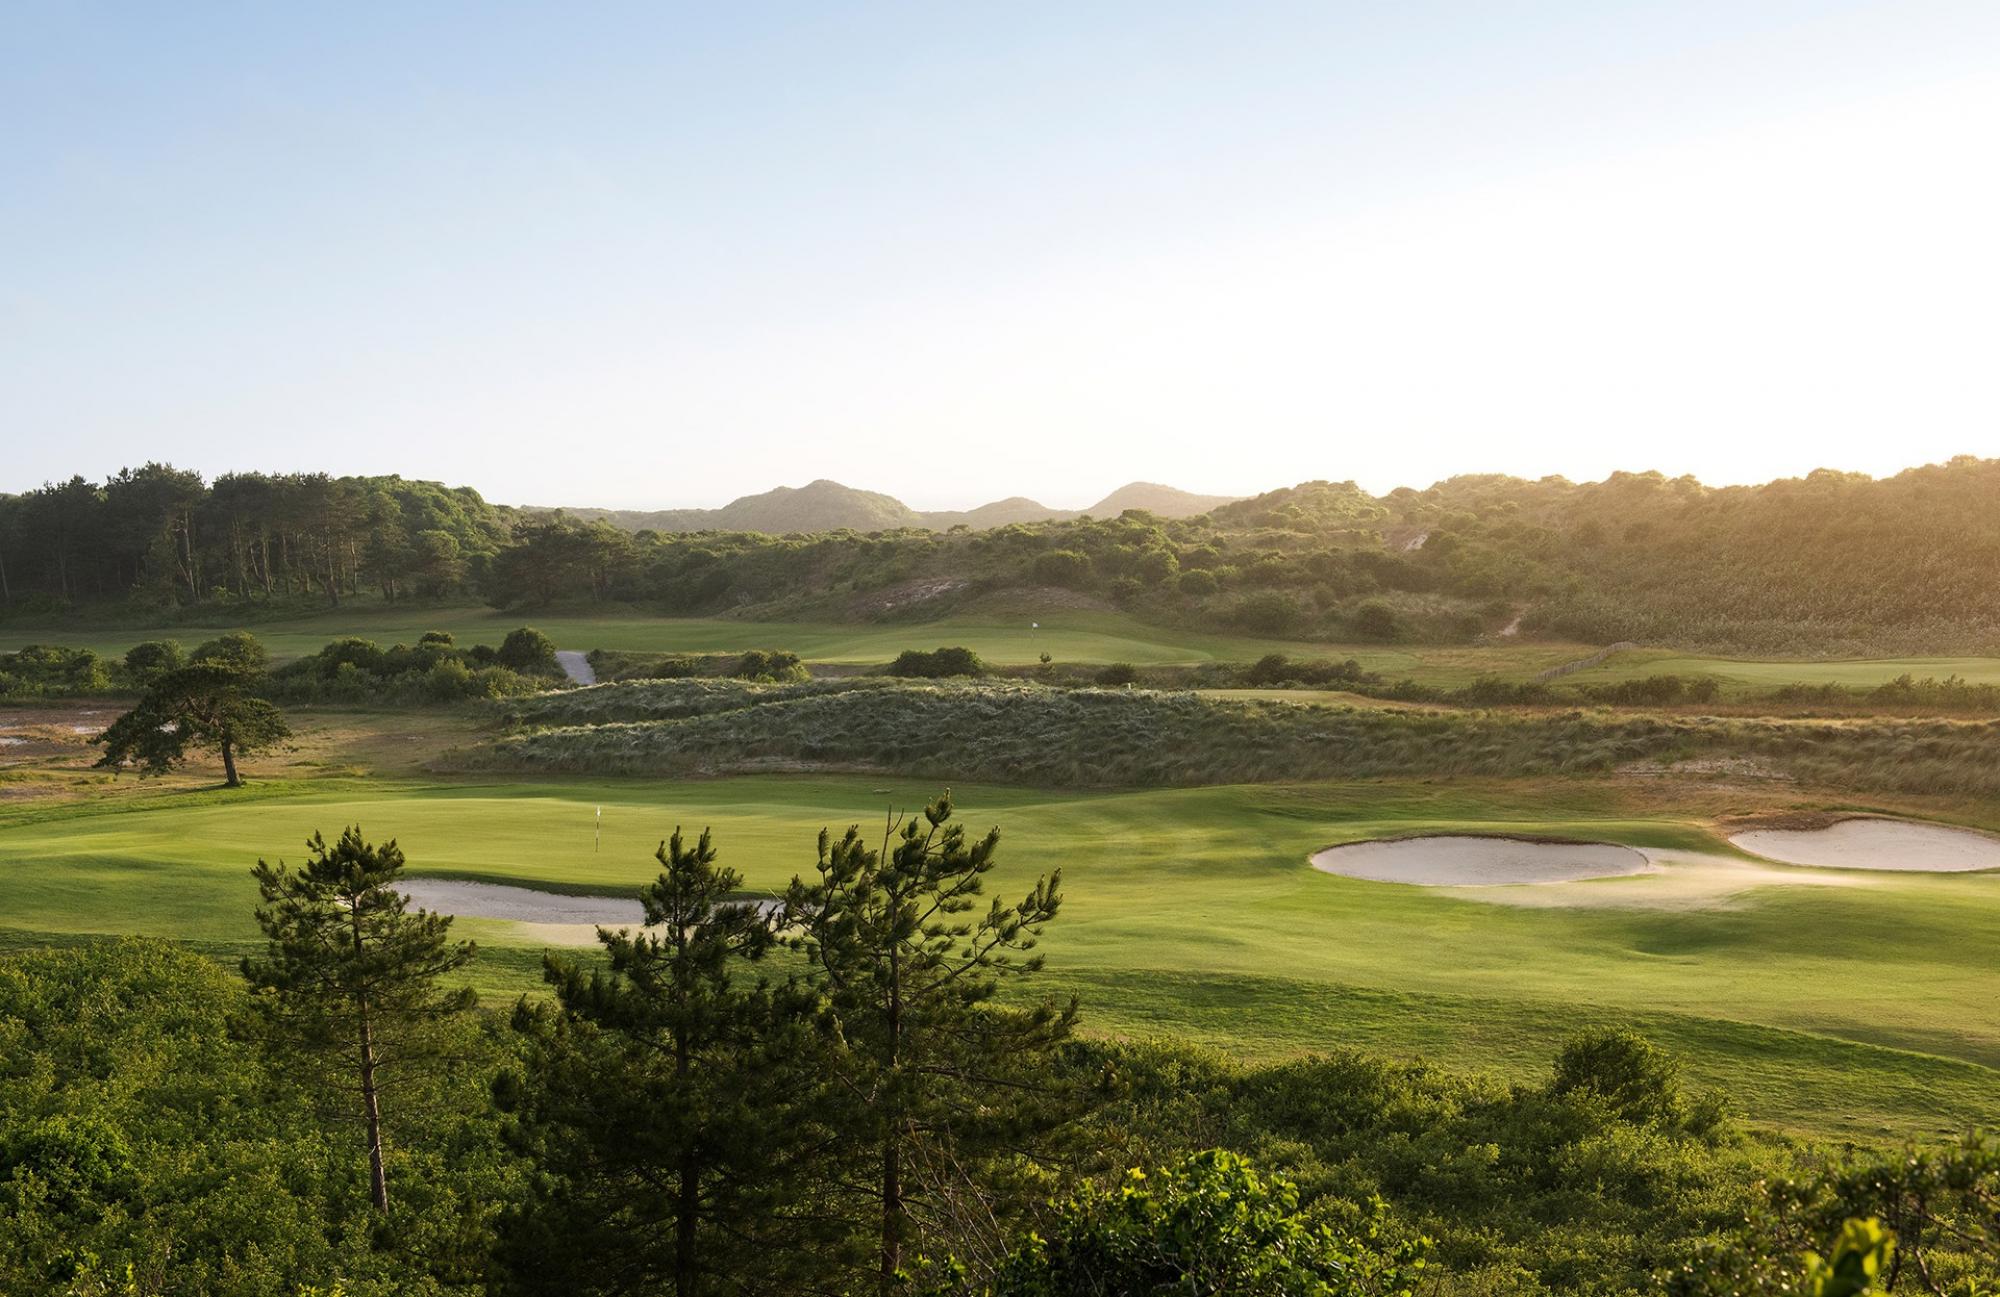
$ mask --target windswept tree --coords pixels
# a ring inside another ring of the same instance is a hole
[[[517,1010],[516,1025],[528,1042],[526,1074],[501,1080],[495,1095],[516,1118],[515,1136],[541,1172],[533,1200],[503,1221],[501,1254],[511,1293],[672,1293],[677,1297],[778,1290],[812,1226],[796,1219],[796,1162],[811,1136],[798,1119],[799,1068],[812,1049],[804,1000],[793,986],[774,988],[750,975],[777,941],[771,915],[736,896],[742,877],[720,865],[709,832],[690,845],[678,829],[655,853],[662,872],[640,893],[647,931],[599,930],[609,969],[589,971],[551,954],[544,964],[556,1005]]]
[[[385,1159],[385,1100],[401,1083],[421,1080],[423,1067],[446,1050],[446,1021],[472,1008],[476,998],[469,987],[443,991],[438,982],[473,959],[474,944],[449,940],[451,917],[409,908],[399,886],[405,859],[395,840],[372,846],[351,826],[331,848],[317,832],[308,842],[308,861],[297,871],[260,860],[254,870],[262,901],[256,916],[269,942],[265,955],[243,960],[242,973],[255,992],[266,1026],[303,1058],[323,1068],[335,1091],[348,1099],[365,1129],[371,1203],[383,1214],[390,1206]]]
[[[182,764],[193,751],[216,751],[222,759],[227,787],[241,787],[236,757],[268,749],[290,737],[291,730],[276,707],[250,691],[256,677],[232,665],[212,661],[166,670],[154,677],[137,704],[92,740],[106,749],[95,765],[116,771],[134,765],[142,776],[163,774]]]
[[[1074,1115],[1066,1093],[1050,1080],[1049,1052],[1072,1032],[1078,1005],[1046,1001],[1025,1009],[992,1004],[1002,980],[1036,973],[1043,959],[1027,954],[1060,906],[1060,870],[1045,876],[1015,905],[993,901],[982,915],[972,916],[999,843],[997,828],[974,842],[956,822],[948,790],[877,851],[852,826],[838,841],[821,832],[816,881],[793,880],[783,918],[821,987],[832,1050],[826,1063],[828,1120],[846,1135],[850,1221],[872,1245],[875,1290],[886,1295],[903,1283],[907,1265],[926,1236],[963,1251],[995,1241],[972,1236],[995,1219],[990,1198],[1000,1164],[1035,1151],[1039,1138]]]

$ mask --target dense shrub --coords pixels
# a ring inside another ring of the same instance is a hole
[[[1080,587],[1087,581],[1091,572],[1091,561],[1086,554],[1074,549],[1057,549],[1037,555],[1032,568],[1033,579],[1042,584],[1069,587]]]
[[[1095,681],[1098,685],[1106,687],[1120,687],[1132,685],[1138,681],[1138,670],[1133,664],[1120,662],[1107,665],[1096,672]]]
[[[1355,684],[1380,678],[1363,670],[1358,661],[1351,658],[1338,663],[1324,660],[1309,661],[1292,659],[1281,653],[1271,653],[1261,658],[1244,672],[1243,682],[1252,687],[1274,687],[1288,685],[1324,686],[1335,684]]]
[[[1235,601],[1224,613],[1225,620],[1232,626],[1251,633],[1278,636],[1290,634],[1298,629],[1305,615],[1304,610],[1296,598],[1282,591],[1266,590],[1246,595]]]
[[[90,649],[39,645],[30,645],[12,653],[0,654],[0,696],[23,697],[85,696],[106,691],[113,684],[103,661]]]
[[[1419,1240],[1390,1246],[1377,1238],[1348,1236],[1302,1213],[1298,1188],[1282,1175],[1263,1176],[1244,1158],[1220,1149],[1195,1153],[1178,1164],[1149,1173],[1135,1168],[1117,1188],[1090,1187],[1055,1206],[1046,1235],[1037,1233],[1002,1262],[984,1297],[1076,1297],[1081,1294],[1235,1294],[1256,1297],[1408,1297],[1425,1247]]]
[[[144,641],[128,649],[123,658],[123,665],[127,676],[135,685],[143,687],[165,672],[176,669],[186,664],[187,656],[181,645],[173,640]]]
[[[1380,601],[1370,601],[1362,604],[1355,611],[1352,618],[1352,624],[1355,634],[1365,639],[1380,641],[1393,641],[1401,636],[1402,624],[1393,606]]]
[[[497,665],[498,653],[484,645],[457,651],[448,635],[433,632],[422,637],[416,646],[397,645],[384,649],[371,641],[354,637],[332,640],[314,655],[292,661],[272,672],[263,689],[273,698],[289,702],[427,704],[508,697],[540,690],[548,681]]]
[[[1220,583],[1212,572],[1202,569],[1183,570],[1176,581],[1175,585],[1178,592],[1184,596],[1197,599],[1205,598],[1216,593],[1220,587]]]
[[[734,673],[737,678],[754,681],[780,683],[806,680],[810,676],[798,654],[788,651],[750,650],[740,656]]]
[[[908,678],[943,678],[986,675],[986,665],[971,648],[961,647],[941,647],[933,651],[904,650],[887,669],[890,675]]]
[[[1713,702],[1719,694],[1719,683],[1713,677],[1701,677],[1687,681],[1674,674],[1661,674],[1638,679],[1599,685],[1587,684],[1578,686],[1579,692],[1591,700],[1618,705],[1669,705],[1683,702],[1701,704]]]
[[[522,627],[508,633],[497,651],[497,664],[525,675],[553,675],[560,674],[555,645],[549,637],[534,628]]]

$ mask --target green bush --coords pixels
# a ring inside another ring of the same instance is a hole
[[[1074,549],[1057,549],[1040,554],[1035,558],[1032,569],[1033,579],[1041,584],[1077,588],[1087,585],[1091,574],[1091,560],[1086,554]]]
[[[987,666],[971,648],[962,647],[941,647],[933,651],[904,650],[887,669],[890,675],[907,678],[943,678],[986,675]]]
[[[240,630],[228,632],[197,647],[190,656],[190,663],[219,665],[250,675],[263,674],[269,667],[269,652],[250,632]]]
[[[1226,620],[1236,627],[1257,634],[1286,636],[1296,631],[1304,617],[1304,611],[1297,599],[1290,594],[1275,590],[1263,590],[1246,595],[1236,601],[1225,613]]]
[[[1242,1156],[1213,1149],[1193,1154],[1175,1166],[1148,1173],[1134,1169],[1116,1189],[1089,1187],[1053,1207],[1054,1222],[1003,1260],[985,1297],[1077,1297],[1081,1294],[1229,1294],[1233,1297],[1406,1297],[1422,1265],[1423,1241],[1389,1245],[1375,1236],[1348,1237],[1301,1211],[1299,1189],[1282,1175],[1261,1175]]]
[[[0,696],[19,697],[85,696],[104,692],[111,687],[111,678],[102,661],[91,649],[58,646],[30,645],[10,654],[0,654]]]
[[[1353,629],[1358,636],[1366,639],[1385,642],[1396,640],[1402,633],[1401,621],[1393,607],[1380,601],[1367,601],[1357,608],[1352,619]]]
[[[185,651],[177,641],[170,640],[144,641],[128,649],[122,661],[128,678],[136,685],[143,687],[167,671],[174,670],[186,664],[187,658]]]
[[[561,674],[553,641],[540,631],[529,627],[521,627],[508,633],[496,653],[497,664],[519,673],[531,675],[550,675]]]
[[[1214,594],[1219,590],[1220,584],[1212,572],[1202,569],[1191,569],[1180,572],[1174,586],[1180,594],[1194,598],[1205,598]]]
[[[738,661],[735,672],[736,678],[753,681],[779,683],[809,680],[809,674],[798,654],[787,651],[751,650],[744,653]]]

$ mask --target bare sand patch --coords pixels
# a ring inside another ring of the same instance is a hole
[[[1351,878],[1439,887],[1483,887],[1516,884],[1547,884],[1642,874],[1654,868],[1642,852],[1618,844],[1539,841],[1495,836],[1438,835],[1354,843],[1325,849],[1310,857],[1313,868]]]
[[[1645,848],[1640,851],[1653,868],[1643,875],[1534,886],[1449,888],[1445,893],[1481,902],[1529,908],[1612,908],[1669,910],[1728,909],[1747,904],[1750,892],[1773,886],[1866,887],[1879,885],[1882,880],[1852,871],[1824,871],[1768,865],[1713,853]]]
[[[545,924],[637,926],[643,923],[643,908],[636,896],[569,895],[524,887],[454,880],[406,878],[401,889],[412,904],[435,912],[476,918]]]
[[[1781,863],[1837,869],[1895,872],[1963,872],[2000,869],[2000,838],[1947,826],[1879,818],[1851,818],[1813,829],[1750,829],[1731,835],[1730,842],[1744,851]]]
[[[534,888],[456,880],[407,878],[401,890],[411,903],[434,912],[462,917],[503,921],[514,924],[514,935],[528,944],[559,946],[587,946],[596,944],[598,928],[632,931],[644,928],[644,908],[636,896],[582,895],[556,893]],[[782,904],[775,900],[747,900],[741,903],[772,910]]]

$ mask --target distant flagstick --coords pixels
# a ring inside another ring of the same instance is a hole
[[[602,808],[600,804],[596,809],[595,829],[593,847],[593,853],[598,852],[601,842],[601,830]]]

